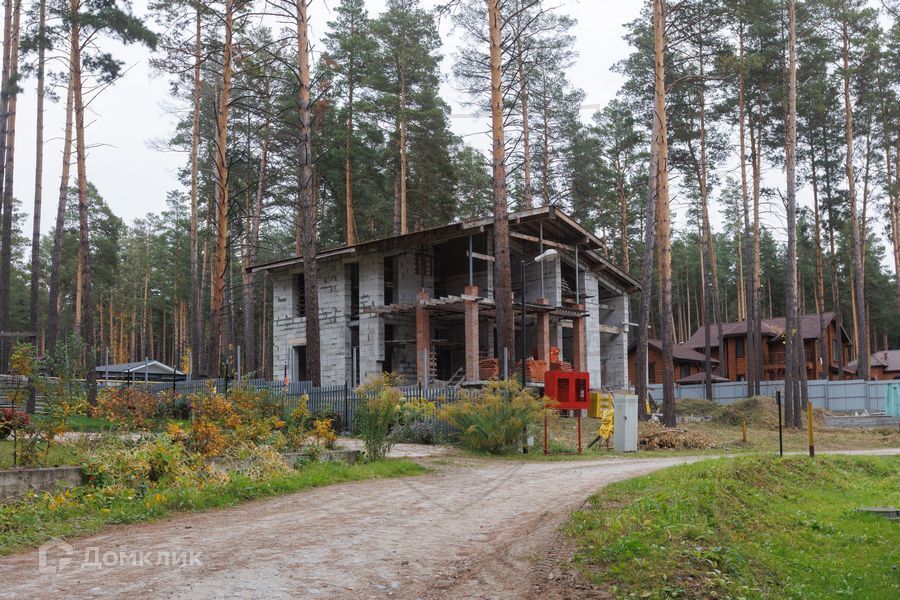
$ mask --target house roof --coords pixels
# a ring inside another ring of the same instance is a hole
[[[886,372],[900,372],[900,348],[893,350],[881,351],[871,354],[870,365],[873,368],[881,368]],[[845,371],[849,373],[858,373],[858,360],[850,361],[845,367]]]
[[[676,361],[700,363],[705,363],[705,354],[697,351],[683,343],[673,345],[673,357]],[[657,339],[650,339],[647,344],[657,350],[662,353],[662,341]],[[717,364],[720,362],[715,358],[711,358],[712,364]]]
[[[706,379],[704,370],[699,372],[679,379],[675,383],[682,384],[688,384],[705,383]],[[713,383],[720,383],[729,382],[729,379],[715,373],[712,373],[710,378]]]
[[[115,364],[105,365],[98,365],[95,369],[97,373],[103,373],[108,372],[112,373],[139,374],[143,374],[145,370],[149,373],[160,374],[170,374],[183,375],[185,374],[173,368],[158,361],[153,360],[149,361],[145,361]]]
[[[598,252],[607,247],[599,238],[557,207],[550,205],[508,214],[511,237],[531,241],[538,241],[540,233],[545,233],[544,246],[572,252],[578,247],[580,259],[592,265],[592,271],[603,272],[606,277],[614,279],[626,292],[638,291],[641,284]],[[362,254],[383,249],[400,249],[416,243],[442,241],[477,234],[492,226],[495,218],[489,217],[460,221],[437,227],[369,241],[317,253],[317,261],[337,256]],[[302,265],[302,255],[250,266],[250,273],[282,270]]]
[[[800,333],[803,339],[817,339],[821,333],[835,319],[835,315],[832,311],[820,314],[808,314],[800,316]],[[761,330],[763,337],[774,339],[783,336],[786,328],[786,317],[766,318],[761,321]],[[747,334],[747,321],[722,323],[723,337],[732,337],[743,336]],[[704,328],[700,327],[686,342],[687,346],[696,348],[705,346],[705,335]],[[710,328],[710,345],[718,348],[718,326],[713,324]],[[849,340],[847,333],[841,328],[842,334]]]

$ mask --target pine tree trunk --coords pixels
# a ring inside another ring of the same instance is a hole
[[[189,328],[191,357],[190,373],[195,374],[200,372],[200,350],[203,344],[204,321],[201,316],[202,293],[198,293],[202,286],[199,264],[199,157],[200,135],[201,79],[202,52],[203,48],[201,11],[199,3],[196,8],[195,26],[193,93],[193,112],[191,154],[191,184],[190,197],[191,205],[190,228],[190,272],[192,292],[190,302]]]
[[[71,38],[70,59],[72,63],[74,115],[75,119],[77,182],[79,206],[80,252],[82,259],[82,302],[83,312],[81,326],[87,357],[85,368],[88,402],[93,405],[96,399],[96,356],[94,322],[94,309],[88,217],[89,211],[86,168],[86,153],[84,107],[82,92],[80,23],[76,16],[79,6],[79,0],[70,0],[71,13],[74,17],[71,26]]]
[[[17,0],[13,8],[11,28],[8,33],[11,45],[9,60],[9,78],[2,81],[4,88],[12,89],[7,98],[5,159],[3,165],[2,210],[2,235],[0,235],[0,331],[7,331],[11,329],[10,314],[10,300],[12,265],[14,172],[17,98],[21,5],[21,0]],[[4,339],[0,345],[0,370],[7,371],[10,350]]]
[[[523,53],[520,36],[524,34],[521,19],[522,10],[518,0],[516,4],[516,20],[517,24],[516,39],[516,56],[519,84],[520,108],[522,116],[523,150],[523,208],[533,208],[533,202],[531,184],[532,175],[531,170],[531,154],[528,97],[528,90]]]
[[[316,261],[317,247],[316,233],[317,217],[314,193],[314,179],[311,140],[312,114],[309,71],[309,48],[307,10],[307,0],[297,0],[297,17],[298,55],[300,82],[299,98],[300,104],[300,129],[299,160],[301,168],[301,175],[299,195],[299,207],[301,215],[301,239],[305,287],[306,319],[306,349],[307,373],[314,386],[321,385],[320,339],[317,265]]]
[[[505,348],[511,357],[515,356],[515,339],[509,239],[508,204],[506,174],[505,142],[502,83],[501,28],[500,0],[487,0],[490,41],[491,96],[493,205],[494,227],[493,231],[494,253],[494,297],[497,315],[496,320],[498,345],[496,350],[501,360]]]
[[[788,5],[789,51],[786,132],[786,155],[785,160],[786,182],[787,251],[786,313],[786,331],[788,355],[785,359],[785,407],[791,406],[789,423],[795,427],[800,428],[802,411],[799,366],[805,373],[805,350],[799,322],[798,307],[797,228],[796,171],[797,122],[796,113],[796,25],[795,0],[789,0]]]
[[[759,395],[762,375],[762,347],[761,324],[763,317],[762,305],[761,252],[760,213],[761,179],[761,141],[762,127],[758,123],[754,126],[752,116],[750,120],[751,152],[751,159],[753,174],[753,266],[751,295],[753,307],[752,311],[753,317],[752,323],[751,344],[752,361],[748,365],[748,370],[752,369],[753,375],[753,395]]]
[[[5,168],[6,144],[8,121],[9,99],[9,87],[7,83],[10,77],[11,61],[10,61],[13,45],[13,6],[19,4],[18,0],[5,0],[4,5],[3,44],[2,65],[0,77],[0,219],[4,211],[2,203]]]
[[[270,140],[269,93],[269,80],[265,79],[264,86],[265,96],[264,119],[257,188],[253,204],[246,207],[247,221],[245,228],[245,244],[242,256],[244,260],[242,272],[244,315],[244,352],[248,374],[258,371],[256,336],[256,274],[249,272],[249,267],[256,262],[262,211],[266,188],[266,179],[268,167],[268,153]]]
[[[399,137],[398,141],[399,149],[399,168],[400,220],[400,235],[409,233],[408,222],[407,181],[407,155],[408,151],[406,114],[407,104],[407,88],[404,74],[401,69],[400,109],[399,118]]]
[[[345,144],[345,214],[346,220],[345,229],[347,246],[356,245],[358,237],[353,208],[353,189],[352,166],[354,123],[354,109],[355,75],[353,67],[356,59],[352,55],[348,60],[348,71],[347,75],[348,91],[347,109],[348,113],[347,122],[347,138]],[[358,32],[355,21],[351,26],[351,34],[354,35]]]
[[[638,396],[638,404],[639,416],[641,420],[647,420],[651,417],[647,409],[649,396],[648,383],[648,342],[650,326],[653,280],[653,263],[656,240],[656,226],[657,178],[658,144],[656,140],[659,129],[658,121],[654,118],[651,125],[651,141],[648,172],[648,191],[644,222],[644,250],[641,273],[641,292],[640,296],[635,388]]]
[[[859,220],[857,212],[857,203],[853,165],[853,113],[850,94],[849,45],[850,43],[848,25],[845,21],[842,25],[843,59],[843,77],[846,145],[846,170],[849,200],[851,245],[853,268],[853,285],[856,298],[855,314],[858,325],[858,374],[861,379],[868,380],[870,376],[869,369],[869,357],[866,350],[868,346],[868,330],[864,304],[864,267]]]
[[[822,248],[821,225],[821,217],[819,208],[817,167],[815,157],[815,149],[814,140],[810,139],[810,157],[811,179],[813,198],[814,233],[816,250],[816,311],[819,316],[820,330],[817,343],[819,358],[815,366],[815,379],[823,378],[828,379],[828,371],[830,367],[825,361],[827,356],[825,334],[825,321],[824,317],[825,305],[824,262]]]
[[[747,119],[746,113],[744,43],[743,42],[744,25],[741,21],[739,29],[739,137],[741,182],[744,234],[743,260],[747,261],[743,267],[745,299],[745,311],[747,338],[746,358],[747,362],[747,396],[756,395],[755,372],[755,363],[759,357],[755,343],[754,327],[758,306],[758,292],[754,277],[754,269],[751,260],[753,253],[751,243],[753,239],[750,216],[750,198],[748,188],[746,142],[745,126]],[[724,340],[719,340],[719,359],[725,363]],[[734,377],[734,373],[727,373],[729,378]]]
[[[218,107],[215,166],[216,171],[215,220],[216,231],[215,240],[215,255],[212,265],[213,274],[211,303],[212,307],[207,365],[207,370],[210,377],[218,377],[220,372],[221,349],[223,341],[222,336],[224,328],[224,299],[228,265],[229,171],[227,155],[229,109],[232,75],[232,46],[234,7],[234,0],[225,0],[225,27],[223,49],[223,74]]]
[[[667,122],[665,100],[665,77],[664,0],[654,0],[653,10],[655,73],[655,118],[658,122],[658,158],[656,175],[658,179],[658,211],[657,234],[660,253],[659,267],[661,280],[660,292],[662,308],[661,312],[662,328],[663,374],[663,419],[666,426],[673,427],[676,423],[675,414],[673,350],[674,342],[672,319],[671,231],[669,201]]]
[[[43,154],[44,132],[45,64],[45,46],[44,42],[46,18],[46,0],[39,0],[39,7],[38,38],[39,42],[37,84],[36,137],[35,175],[31,259],[30,301],[30,328],[36,334],[39,329],[39,313],[38,309],[40,273],[40,232],[42,200]]]

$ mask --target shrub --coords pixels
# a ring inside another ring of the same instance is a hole
[[[410,423],[400,424],[395,430],[394,438],[396,442],[401,443],[426,444],[430,445],[435,443],[438,437],[434,423],[426,421],[414,421]]]
[[[30,416],[26,413],[9,408],[4,408],[0,413],[0,440],[4,440],[12,434],[14,430],[24,429],[30,425]]]
[[[356,428],[364,443],[367,459],[371,461],[381,460],[387,455],[394,443],[392,432],[398,421],[398,414],[402,396],[401,391],[392,385],[393,381],[389,376],[381,376],[359,388],[359,393],[366,398],[357,409],[356,418]]]
[[[499,381],[489,383],[478,396],[463,393],[461,400],[446,406],[440,413],[440,418],[457,429],[461,445],[468,449],[498,454],[508,450],[522,439],[523,430],[541,419],[547,399],[537,397],[527,390],[523,390],[516,381]]]
[[[229,447],[249,444],[260,445],[285,446],[285,435],[280,431],[286,424],[277,415],[280,411],[265,393],[260,393],[244,387],[236,387],[228,398],[212,389],[192,397],[193,421],[187,440],[190,448],[206,457],[218,456]]]
[[[313,428],[312,432],[317,444],[326,448],[333,448],[337,436],[333,428],[332,421],[331,419],[315,419],[313,423]]]
[[[155,421],[160,405],[159,401],[152,393],[139,387],[133,386],[123,386],[116,388],[105,388],[98,393],[97,403],[93,411],[93,416],[107,420],[114,424],[118,429],[133,431],[145,431],[153,429],[156,425]]]
[[[434,421],[437,417],[437,407],[435,403],[423,398],[416,398],[402,401],[399,406],[398,417],[398,425],[394,431],[394,438],[396,442],[427,444],[433,444],[435,440],[435,434]]]

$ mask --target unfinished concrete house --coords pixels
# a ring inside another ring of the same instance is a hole
[[[322,385],[356,385],[384,372],[397,372],[408,384],[473,384],[502,374],[505,365],[512,376],[521,360],[518,337],[515,348],[497,348],[493,277],[492,218],[481,218],[326,251],[318,254]],[[542,375],[530,367],[558,362],[577,371],[589,371],[592,387],[628,388],[629,294],[636,291],[639,284],[601,255],[602,241],[556,207],[544,207],[510,214],[510,247],[517,336],[521,335],[521,260],[526,260],[524,287],[529,374],[538,379]],[[306,380],[306,328],[302,258],[296,257],[252,267],[253,272],[267,272],[273,283],[273,360],[275,376],[297,381]],[[558,251],[551,261],[531,262],[549,248]]]

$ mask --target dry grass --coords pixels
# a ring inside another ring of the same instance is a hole
[[[746,444],[742,442],[742,433],[740,425],[731,425],[715,422],[689,423],[679,424],[677,429],[684,429],[691,436],[711,444],[705,452],[778,452],[777,413],[774,426],[748,424]],[[900,448],[900,432],[896,429],[876,429],[872,430],[827,428],[815,426],[815,442],[817,451],[858,450],[884,448]],[[561,418],[550,429],[550,443],[552,452],[574,452],[577,447],[576,418]],[[601,441],[588,451],[587,446],[595,437],[600,424],[598,419],[583,418],[582,423],[582,437],[585,453],[595,457],[609,453]],[[784,429],[784,451],[806,451],[808,446],[805,418],[803,419],[804,429]],[[676,449],[647,449],[647,454],[678,451],[693,452],[704,452],[704,450],[683,445]],[[542,431],[534,431],[535,442],[539,447],[542,442]]]
[[[648,422],[639,424],[639,449],[644,450],[703,450],[717,448],[719,444],[716,440],[699,431],[682,427],[671,429],[654,422]]]

